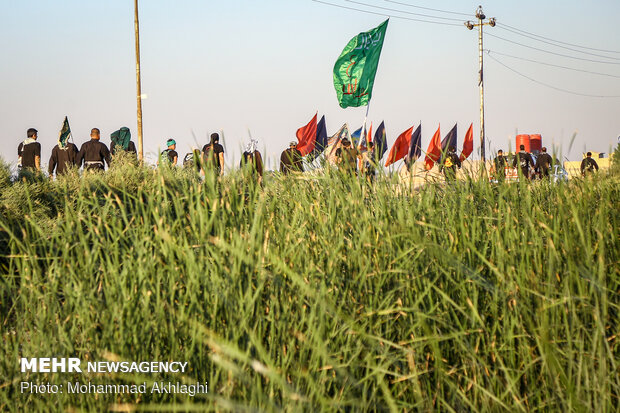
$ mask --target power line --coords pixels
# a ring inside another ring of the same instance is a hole
[[[531,46],[511,40],[489,33],[486,33],[486,35],[511,43],[524,47],[539,51],[550,54],[568,58],[584,61],[595,63],[603,64],[620,65],[620,62],[616,62],[602,61],[584,58],[563,54],[550,51]]]
[[[330,6],[359,12],[369,14],[399,19],[404,20],[420,22],[442,25],[449,26],[456,26],[461,27],[461,24],[440,22],[420,19],[406,17],[402,16],[392,15],[365,10],[331,3],[319,0],[311,0],[314,2],[319,3]]]
[[[537,37],[557,43],[590,50],[595,51],[611,53],[620,54],[620,51],[614,50],[599,49],[570,43],[552,39],[550,38],[539,35],[508,25],[504,23],[500,24],[513,30]],[[385,0],[388,1],[390,0]]]
[[[611,74],[591,71],[565,66],[534,60],[512,55],[507,54],[495,51],[492,51],[488,49],[484,49],[488,54],[492,53],[494,54],[525,61],[538,64],[565,69],[580,72],[604,76],[615,78],[620,78],[620,76]]]
[[[551,41],[542,40],[530,35],[524,34],[510,28],[504,27],[503,28],[501,24],[497,24],[499,28],[533,40],[560,48],[592,56],[604,58],[614,60],[620,60],[620,58],[612,57],[604,55],[583,51],[570,47],[564,46],[550,42]]]
[[[383,7],[365,3],[353,0],[344,0],[344,1],[368,7],[400,13],[409,15],[413,15],[417,16],[437,19],[441,20],[454,21],[462,22],[462,19],[453,18],[436,16],[430,15],[411,12],[401,10],[397,9]]]
[[[420,9],[438,12],[450,14],[466,16],[470,17],[470,14],[458,12],[444,10],[425,7],[415,5],[408,3],[401,2],[390,0],[383,0],[387,2],[405,6]]]
[[[537,80],[516,70],[509,66],[503,63],[496,58],[489,54],[488,56],[496,62],[507,69],[533,82],[546,87],[562,92],[579,96],[591,97],[600,98],[620,98],[620,95],[598,95],[586,94],[572,91],[554,86]]]

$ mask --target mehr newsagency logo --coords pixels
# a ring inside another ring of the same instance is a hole
[[[188,369],[188,362],[172,361],[168,362],[154,361],[89,361],[84,363],[78,358],[59,358],[43,357],[41,358],[23,358],[19,359],[21,373],[72,373],[83,374],[87,373],[106,374],[157,374],[166,373],[179,374],[186,373]],[[88,381],[83,383],[77,382],[55,383],[49,382],[43,383],[28,381],[20,381],[20,393],[49,394],[69,393],[88,394],[134,394],[147,393],[172,394],[185,394],[191,397],[200,394],[208,394],[208,382],[196,382],[191,384],[176,382],[153,381],[148,387],[146,382],[139,384],[119,384],[115,383],[105,384]]]

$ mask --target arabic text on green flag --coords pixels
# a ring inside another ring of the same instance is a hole
[[[365,106],[370,101],[376,73],[389,19],[376,28],[367,32],[360,33],[349,42],[336,62],[333,75],[335,87],[339,103],[342,108]]]

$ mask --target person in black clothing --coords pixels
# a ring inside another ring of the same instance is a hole
[[[530,179],[530,170],[534,167],[534,162],[530,154],[525,151],[525,146],[520,144],[520,151],[516,155],[513,160],[512,168],[516,167],[518,162],[520,170],[522,174],[526,179]]]
[[[252,175],[256,177],[256,181],[259,185],[262,184],[263,176],[263,166],[262,155],[257,149],[252,152],[244,152],[242,156],[241,163],[241,168],[248,168]]]
[[[591,152],[587,152],[586,156],[583,160],[580,167],[581,173],[584,178],[588,174],[592,174],[595,170],[598,171],[599,167],[596,161],[592,158],[592,154]]]
[[[446,182],[451,182],[456,180],[456,175],[457,165],[460,170],[461,166],[461,162],[459,157],[456,153],[456,149],[454,146],[450,146],[447,153],[444,158],[440,166],[440,173],[442,169],[443,170]]]
[[[499,149],[497,153],[497,157],[495,157],[493,162],[495,177],[498,182],[505,182],[505,169],[508,162],[506,158],[503,154],[503,150]]]
[[[542,146],[541,152],[537,158],[536,163],[536,170],[540,175],[541,179],[545,178],[549,178],[551,168],[553,164],[553,160],[551,156],[547,152],[547,148]]]
[[[301,152],[297,148],[297,142],[291,141],[289,144],[289,148],[283,151],[281,155],[280,164],[280,172],[287,175],[293,172],[304,172],[303,162],[303,158]]]
[[[28,168],[40,171],[41,146],[39,142],[36,142],[38,135],[38,131],[33,128],[27,129],[27,139],[18,145],[18,157],[19,161],[18,164],[20,168]]]
[[[205,145],[202,150],[203,156],[203,170],[206,174],[206,169],[211,168],[215,171],[217,175],[223,175],[224,171],[224,150],[223,146],[219,144],[219,133],[212,133],[210,139],[211,137],[211,142]]]
[[[55,172],[57,177],[67,172],[71,167],[75,166],[78,149],[75,144],[68,142],[59,142],[53,149],[49,162],[48,171],[50,178],[52,178]]]
[[[100,132],[98,128],[93,128],[90,135],[91,140],[83,144],[76,158],[76,164],[78,168],[82,166],[82,161],[84,164],[84,169],[88,171],[105,171],[105,166],[104,162],[106,162],[109,168],[111,160],[111,156],[107,146],[100,141]]]
[[[110,152],[112,156],[116,155],[118,152],[123,151],[133,154],[135,159],[137,159],[137,150],[134,142],[130,140],[131,136],[129,128],[123,127],[116,131],[110,135],[111,139]]]
[[[166,143],[168,147],[166,150],[162,151],[159,162],[158,160],[158,166],[160,165],[160,161],[162,161],[161,164],[166,164],[170,166],[176,166],[178,159],[178,154],[176,151],[176,143],[174,139],[168,139]]]

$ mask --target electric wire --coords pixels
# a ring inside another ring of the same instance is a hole
[[[365,10],[357,8],[340,5],[320,0],[312,0],[313,2],[335,7],[359,12],[369,14],[399,19],[404,20],[420,22],[442,25],[447,26],[454,26],[461,27],[461,24],[441,22],[414,18],[407,17],[395,15],[391,15],[372,11]]]
[[[455,21],[462,22],[462,19],[453,18],[447,17],[443,17],[430,15],[411,12],[401,10],[397,9],[383,7],[354,0],[343,0],[350,3],[361,5],[372,8],[389,11],[396,12],[404,14],[417,16],[450,21]]]
[[[492,53],[498,55],[524,61],[538,64],[548,66],[560,68],[574,71],[591,74],[603,76],[615,78],[620,78],[620,76],[607,73],[596,72],[592,71],[586,70],[565,66],[540,61],[521,57],[503,53],[493,50],[485,49],[484,51],[488,53],[488,54]]]
[[[557,87],[540,81],[522,73],[507,65],[491,55],[491,53],[543,65],[592,74],[616,78],[620,78],[620,76],[610,74],[579,69],[566,66],[558,65],[520,57],[485,49],[485,51],[490,58],[500,65],[520,76],[540,85],[562,92],[579,96],[599,98],[620,98],[620,95],[596,95],[577,92]],[[338,8],[369,14],[405,20],[412,21],[436,24],[447,26],[461,26],[461,24],[441,22],[429,20],[393,15],[336,4],[320,0],[311,0],[314,2]],[[562,57],[593,63],[616,65],[620,65],[620,62],[614,62],[597,60],[581,57],[558,53],[521,43],[487,32],[484,33],[491,37],[495,38],[530,49]],[[382,7],[353,0],[343,0],[351,3],[377,9],[406,14],[445,20],[460,21],[459,19],[445,18],[437,16],[433,16],[414,13],[401,10]],[[464,13],[451,12],[443,10],[427,8],[390,0],[385,0],[386,2],[439,12],[467,15]],[[620,52],[589,48],[590,50],[616,53]],[[620,59],[612,57],[593,54],[595,56],[616,60]],[[503,25],[513,30],[509,30],[503,27],[504,30],[511,31],[519,30],[503,23]],[[577,47],[585,47],[563,42],[557,41],[555,42]],[[590,53],[572,49],[568,49],[579,53],[590,54]],[[530,36],[537,36],[529,32],[522,31]],[[562,47],[548,42],[543,42],[558,47]],[[554,40],[540,36],[542,38],[546,40],[555,41]],[[540,40],[533,38],[533,40],[540,41]],[[516,33],[523,36],[521,33]]]
[[[497,24],[503,26],[504,26],[513,30],[544,39],[549,41],[566,45],[589,50],[609,53],[620,54],[620,51],[614,50],[601,49],[584,46],[552,39],[550,38],[535,34],[509,25],[502,22]]]
[[[503,27],[499,24],[497,24],[497,27],[503,30],[508,31],[521,36],[543,43],[551,45],[560,48],[592,56],[604,58],[614,60],[620,60],[620,58],[603,55],[580,50],[570,47],[555,44],[549,41],[538,39],[536,37],[525,34],[520,33],[517,31],[507,27]]]
[[[574,56],[558,53],[528,45],[521,43],[499,36],[493,34],[486,31],[485,35],[524,47],[550,54],[568,58],[595,63],[604,64],[616,65],[620,65],[620,62],[613,62],[596,60]]]
[[[584,97],[605,98],[620,98],[620,95],[598,95],[588,94],[577,92],[572,91],[554,86],[540,81],[522,73],[507,65],[503,63],[496,58],[489,54],[487,54],[490,58],[502,66],[520,76],[540,85],[559,91],[566,93]]]
[[[420,6],[415,5],[408,3],[400,2],[392,0],[383,0],[390,3],[391,3],[405,6],[420,9],[438,12],[450,14],[466,16],[470,17],[470,14],[458,12],[444,10],[431,8]]]

